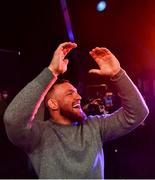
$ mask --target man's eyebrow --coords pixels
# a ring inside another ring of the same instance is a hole
[[[68,89],[67,88],[66,93],[71,92],[77,92],[77,89]]]

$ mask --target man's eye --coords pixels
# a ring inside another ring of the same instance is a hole
[[[76,94],[78,92],[74,91],[69,91],[65,94],[68,95],[73,95],[75,93]]]
[[[73,92],[68,92],[67,95],[72,95]]]

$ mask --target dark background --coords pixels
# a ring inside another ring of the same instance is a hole
[[[103,12],[97,12],[96,9],[97,0],[73,0],[67,0],[68,9],[72,25],[75,41],[78,45],[77,49],[70,53],[69,58],[70,60],[68,70],[64,76],[77,86],[82,85],[81,93],[85,99],[86,97],[85,89],[88,84],[106,83],[106,79],[101,79],[88,75],[86,71],[97,66],[88,54],[91,49],[97,46],[101,46],[109,48],[116,56],[120,61],[122,68],[124,68],[141,91],[150,109],[150,113],[144,125],[139,126],[135,131],[117,140],[105,144],[105,153],[106,169],[105,167],[106,178],[155,178],[155,145],[154,141],[155,137],[154,107],[155,95],[155,6],[155,0],[107,0],[107,9]],[[45,67],[49,64],[53,52],[60,42],[69,41],[59,0],[13,0],[3,0],[0,4],[0,91],[7,90],[9,95],[7,103],[31,80]],[[24,153],[8,141],[5,131],[3,122],[1,120],[0,133],[0,178],[31,178],[36,177],[29,161]]]

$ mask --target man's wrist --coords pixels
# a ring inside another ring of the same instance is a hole
[[[118,78],[123,74],[124,74],[125,71],[121,68],[119,70],[115,75],[110,78],[112,80],[114,80]]]
[[[48,68],[52,73],[55,77],[58,77],[59,74],[54,71],[53,68],[54,67],[48,66]]]

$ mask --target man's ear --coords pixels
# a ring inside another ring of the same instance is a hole
[[[51,98],[47,101],[47,105],[50,109],[55,110],[59,109],[58,108],[58,104],[56,100],[52,98]]]

